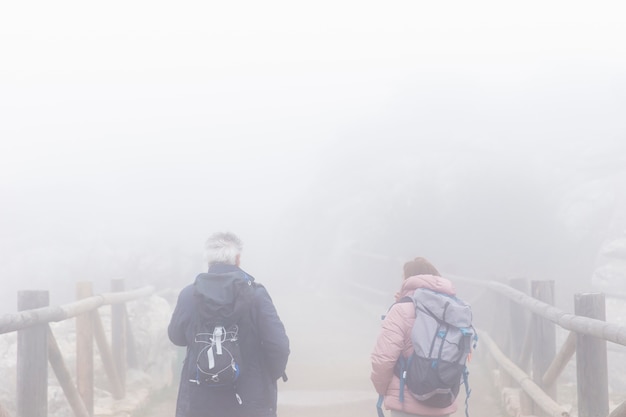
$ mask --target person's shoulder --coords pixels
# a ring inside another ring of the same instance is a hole
[[[415,310],[413,302],[409,299],[410,300],[405,300],[401,299],[392,305],[389,309],[387,316],[392,316],[410,317],[415,315]]]
[[[258,282],[254,281],[253,285],[255,297],[267,297],[271,298],[267,289],[263,284]]]
[[[255,289],[260,289],[264,291],[267,291],[266,287],[261,283],[255,280],[254,282],[253,280],[253,285]]]
[[[259,309],[274,308],[274,302],[267,288],[262,284],[256,282],[252,285],[254,285],[254,302]]]
[[[194,289],[194,285],[193,283],[187,285],[181,289],[178,296],[179,300],[184,299],[191,298],[193,295]]]

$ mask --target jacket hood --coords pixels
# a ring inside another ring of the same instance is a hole
[[[453,296],[456,296],[456,289],[450,280],[439,276],[429,275],[417,275],[408,278],[403,281],[400,291],[395,295],[396,301],[400,300],[403,297],[412,295],[417,288],[425,288]]]
[[[219,322],[227,325],[236,322],[250,307],[253,294],[253,278],[236,266],[226,265],[212,265],[208,272],[200,274],[195,278],[193,295],[196,307],[203,321]]]

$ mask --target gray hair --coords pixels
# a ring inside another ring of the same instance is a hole
[[[205,243],[205,259],[209,265],[220,263],[232,265],[235,265],[237,261],[237,257],[241,254],[243,247],[243,243],[235,234],[228,232],[219,232],[210,236]]]

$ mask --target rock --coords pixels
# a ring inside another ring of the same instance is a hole
[[[614,259],[618,259],[626,261],[626,237],[623,237],[615,239],[609,241],[602,246],[598,254],[606,258]]]
[[[608,294],[614,293],[617,294],[626,294],[626,260],[614,259],[595,269],[592,279],[593,286],[599,290]]]

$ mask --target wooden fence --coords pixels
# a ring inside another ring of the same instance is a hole
[[[482,323],[491,322],[489,328],[478,329],[481,345],[486,346],[495,365],[500,370],[500,384],[503,388],[503,395],[518,395],[516,410],[508,410],[512,416],[535,416],[570,417],[569,409],[557,401],[557,381],[571,359],[575,356],[576,370],[575,380],[578,417],[626,417],[626,401],[609,412],[609,395],[607,351],[607,341],[626,346],[626,326],[606,322],[605,295],[600,293],[576,294],[574,302],[575,314],[566,313],[554,306],[554,281],[530,281],[522,279],[511,280],[506,284],[494,281],[480,281],[454,276],[455,282],[481,288],[481,292],[471,304],[483,313]],[[556,326],[569,332],[558,351]]]
[[[76,288],[77,302],[58,306],[49,306],[49,291],[18,291],[18,313],[0,316],[0,334],[17,331],[17,356],[16,407],[17,417],[46,417],[48,412],[47,396],[48,386],[48,361],[76,417],[91,417],[94,412],[94,341],[97,346],[110,386],[110,391],[114,399],[125,398],[125,378],[127,367],[137,366],[133,335],[126,310],[126,302],[151,295],[155,291],[151,286],[124,292],[125,282],[121,279],[113,279],[111,283],[111,293],[93,295],[91,282],[78,282]],[[76,381],[74,382],[49,323],[67,320],[76,317]],[[99,311],[99,307],[111,305],[111,344],[107,339]],[[0,403],[0,417],[9,416],[6,410]]]

